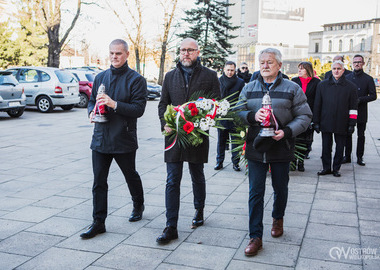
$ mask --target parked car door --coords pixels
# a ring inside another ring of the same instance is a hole
[[[26,99],[27,105],[35,105],[35,98],[38,92],[40,87],[41,87],[39,81],[39,75],[37,70],[33,69],[20,69],[20,70],[17,76],[18,81],[23,84],[24,88],[24,92],[26,96]]]

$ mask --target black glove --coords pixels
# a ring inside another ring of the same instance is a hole
[[[351,124],[348,128],[348,135],[352,135],[354,132],[354,126],[351,126]]]
[[[314,124],[314,127],[313,125],[314,130],[318,133],[320,133],[320,128],[319,124]]]

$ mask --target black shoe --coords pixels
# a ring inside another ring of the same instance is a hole
[[[325,175],[332,174],[332,171],[330,170],[323,170],[317,173],[319,175]]]
[[[346,156],[344,156],[341,163],[343,164],[347,163],[351,163],[351,158]]]
[[[89,239],[94,237],[99,234],[106,232],[105,223],[103,222],[98,221],[94,221],[90,226],[88,231],[84,233],[80,234],[80,237],[84,239]]]
[[[298,171],[304,172],[305,171],[304,164],[303,162],[299,161],[298,164]]]
[[[133,222],[138,221],[142,219],[143,212],[145,208],[144,205],[139,206],[141,207],[136,207],[136,208],[134,207],[129,219],[129,222]]]
[[[338,172],[340,171],[333,171],[333,176],[335,177],[339,177],[342,175]]]
[[[358,158],[357,160],[357,164],[361,166],[365,166],[365,163],[362,158]]]
[[[203,209],[196,209],[196,211],[194,217],[192,221],[192,227],[190,228],[194,229],[198,227],[203,225],[204,223],[204,214]]]
[[[214,170],[219,170],[223,168],[223,163],[220,162],[219,164],[218,162],[214,168]]]
[[[309,152],[305,157],[305,159],[310,159],[310,157]]]
[[[167,226],[164,230],[162,234],[156,239],[156,242],[160,244],[166,244],[170,242],[170,241],[178,238],[178,232],[176,228],[169,226]]]
[[[239,168],[239,164],[234,164],[233,166],[233,170],[236,171],[241,171],[240,166]]]

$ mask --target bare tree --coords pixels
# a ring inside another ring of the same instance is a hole
[[[167,0],[165,1],[159,0],[160,4],[163,8],[164,12],[164,31],[162,37],[160,38],[161,46],[161,55],[160,60],[159,73],[158,84],[162,85],[165,70],[165,63],[167,50],[169,34],[173,19],[176,9],[178,0]]]
[[[77,0],[77,7],[76,12],[72,20],[70,25],[64,34],[60,41],[59,37],[59,33],[61,26],[61,0],[48,1],[42,0],[35,0],[35,8],[37,16],[41,24],[48,36],[49,43],[48,46],[48,67],[59,67],[60,61],[60,54],[67,38],[74,27],[77,20],[80,14],[82,2],[81,0]]]
[[[115,7],[112,5],[110,0],[106,0],[107,5],[113,12],[117,17],[120,22],[123,26],[127,34],[128,38],[133,45],[135,55],[136,65],[136,72],[141,73],[140,67],[141,57],[144,42],[142,34],[142,25],[143,27],[142,18],[142,0],[134,0],[134,6],[131,5],[130,0],[123,0],[124,5],[128,11],[129,16],[125,17],[122,16],[120,6]]]

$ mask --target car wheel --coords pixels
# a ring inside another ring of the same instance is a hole
[[[70,105],[63,105],[60,107],[64,110],[70,110],[74,108],[74,104]]]
[[[53,111],[53,106],[52,102],[49,97],[46,96],[42,96],[38,98],[36,103],[37,107],[38,110],[43,113],[49,113]]]
[[[18,109],[14,109],[7,111],[7,112],[10,117],[16,118],[20,117],[23,113],[25,109],[26,108],[16,108]]]
[[[80,95],[80,100],[78,104],[76,105],[80,108],[87,108],[89,99],[88,98],[86,94],[82,93]]]

